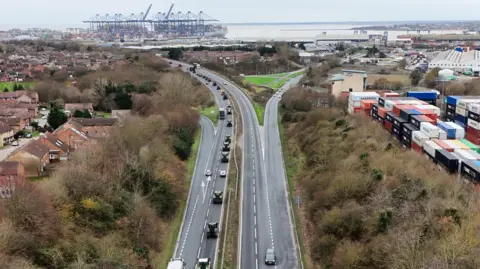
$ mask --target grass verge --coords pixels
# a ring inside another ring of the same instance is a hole
[[[208,118],[213,122],[215,126],[217,126],[218,118],[218,106],[216,105],[213,106],[205,108],[200,111],[200,114]]]
[[[160,268],[167,268],[168,262],[172,258],[175,247],[176,242],[182,221],[184,210],[186,210],[186,200],[187,192],[185,199],[181,199],[178,212],[175,216],[170,225],[170,233],[166,234],[164,243],[164,247],[160,253],[157,260],[156,264],[158,264]],[[190,188],[191,180],[195,166],[198,152],[200,144],[201,135],[202,131],[199,128],[195,134],[195,141],[192,147],[192,151],[187,163],[188,171],[187,175],[188,189]]]
[[[287,83],[290,79],[291,78],[285,78],[283,79],[282,79],[276,82],[272,83],[266,86],[273,88],[274,89],[278,89],[280,88]]]
[[[293,216],[294,220],[296,224],[296,234],[298,239],[297,243],[301,250],[301,259],[305,268],[308,268],[306,260],[304,243],[303,236],[303,231],[301,228],[301,221],[295,199],[296,196],[294,178],[297,174],[300,169],[305,158],[304,156],[298,157],[291,156],[288,146],[288,142],[285,137],[283,124],[281,120],[282,116],[280,108],[278,112],[278,124],[281,143],[284,161],[287,177],[288,186],[290,195],[290,202],[292,206]]]
[[[257,116],[259,123],[259,125],[263,126],[264,122],[264,119],[265,107],[257,103],[252,101],[253,107],[254,105],[255,112]]]
[[[252,84],[259,85],[263,85],[271,83],[274,81],[278,79],[278,77],[270,76],[247,76],[243,78],[245,79],[244,80]]]

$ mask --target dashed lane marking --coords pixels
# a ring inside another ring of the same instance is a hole
[[[188,236],[195,213],[197,204],[198,203],[199,195],[197,195],[193,209],[192,213],[190,217],[189,223],[187,227],[186,234],[185,232],[184,240],[183,240],[180,252],[180,257],[182,256],[183,252]]]

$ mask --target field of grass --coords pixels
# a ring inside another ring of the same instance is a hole
[[[265,85],[271,83],[277,79],[277,77],[271,76],[247,76],[243,79],[248,82],[252,84],[259,85]]]
[[[291,79],[289,78],[285,78],[280,80],[267,85],[267,86],[272,88],[276,90],[281,88],[286,83]]]
[[[259,125],[263,126],[264,120],[265,107],[255,102],[252,102],[259,122]]]
[[[21,85],[25,88],[29,88],[31,89],[35,86],[35,82],[0,82],[0,91],[2,91],[3,92],[6,87],[9,91],[13,91],[13,88],[14,84]]]
[[[291,79],[296,77],[302,74],[303,73],[305,72],[303,71],[299,71],[294,73],[293,73],[288,76],[288,78],[290,78]]]
[[[205,108],[200,111],[200,114],[210,119],[214,124],[216,127],[218,120],[218,106],[216,105],[213,106]]]
[[[367,81],[368,84],[373,84],[376,80],[380,78],[384,78],[391,82],[395,82],[397,81],[401,82],[405,84],[409,84],[410,82],[409,76],[407,75],[388,75],[372,74],[368,74]]]
[[[160,253],[155,263],[159,265],[159,268],[166,268],[170,259],[172,258],[175,247],[176,241],[182,222],[184,211],[186,208],[186,199],[183,200],[181,199],[178,212],[175,216],[171,224],[171,232],[164,238],[165,246]],[[201,129],[198,129],[195,135],[195,141],[192,147],[191,155],[188,160],[187,167],[188,167],[187,180],[189,182],[188,186],[190,186],[193,173],[196,164],[197,154],[199,149],[201,137]]]

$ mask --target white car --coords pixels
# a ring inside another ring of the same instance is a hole
[[[205,173],[206,176],[211,176],[212,174],[211,170],[206,170]]]
[[[226,171],[224,170],[220,170],[220,177],[226,177]]]
[[[224,85],[227,85],[227,82],[224,82]]]

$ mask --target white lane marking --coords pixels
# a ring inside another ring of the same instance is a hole
[[[254,195],[253,199],[254,197],[253,202],[255,205],[256,196],[257,195]],[[254,186],[254,188],[255,188],[255,187]]]
[[[188,236],[195,213],[197,204],[198,203],[199,195],[197,195],[197,196],[192,213],[192,215],[190,217],[189,224],[188,224],[184,239],[182,243],[181,249],[180,252],[180,257],[182,256],[183,252]]]
[[[258,260],[258,256],[256,259],[256,269],[258,269],[259,264]]]
[[[209,209],[208,207],[206,216],[208,217],[210,208]]]
[[[256,226],[254,230],[255,232],[254,238],[256,239],[257,237],[257,229]]]
[[[258,255],[257,242],[255,242],[255,255]]]
[[[197,259],[198,259],[200,255],[201,247],[200,247],[197,254]]]
[[[204,233],[203,231],[201,238],[201,242],[199,243],[202,243],[204,238]]]

